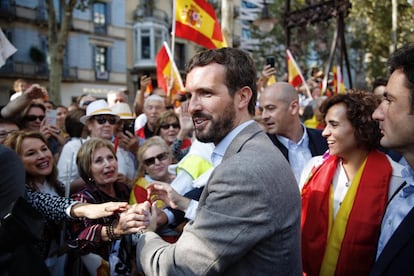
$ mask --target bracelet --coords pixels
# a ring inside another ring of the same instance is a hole
[[[106,226],[106,233],[110,242],[112,242],[114,240],[120,239],[120,235],[115,235],[114,230],[114,225],[113,227],[114,222],[112,222],[112,223]]]

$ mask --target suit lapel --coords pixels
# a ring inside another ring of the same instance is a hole
[[[386,269],[394,257],[398,254],[400,250],[409,240],[413,238],[414,220],[414,206],[411,210],[403,220],[394,233],[384,248],[374,266],[374,272],[380,272]],[[376,275],[381,273],[375,273]]]
[[[256,122],[252,122],[252,123],[245,127],[240,133],[236,135],[232,142],[231,142],[224,155],[223,160],[223,161],[229,157],[233,156],[236,153],[240,151],[243,146],[247,141],[251,139],[259,133],[264,131],[260,128],[260,127]]]

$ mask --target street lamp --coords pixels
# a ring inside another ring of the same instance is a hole
[[[262,13],[260,18],[256,19],[253,23],[254,25],[258,27],[261,32],[266,33],[270,32],[273,28],[276,21],[275,19],[270,17],[269,14],[269,12],[268,3],[264,0],[263,5]]]

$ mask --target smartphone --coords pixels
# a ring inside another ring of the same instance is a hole
[[[267,56],[266,59],[266,64],[272,66],[270,67],[275,67],[275,57],[273,56]]]
[[[50,125],[57,126],[57,110],[46,110],[45,123],[46,125]]]
[[[132,134],[136,133],[135,132],[134,130],[135,122],[134,120],[130,122],[125,122],[123,126],[123,131],[125,135],[126,133],[126,131],[128,131]]]

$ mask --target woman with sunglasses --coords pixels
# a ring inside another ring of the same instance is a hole
[[[157,181],[168,183],[170,183],[174,180],[175,175],[170,173],[168,170],[169,165],[171,165],[172,159],[169,148],[165,141],[160,136],[154,136],[145,141],[143,145],[141,145],[138,151],[138,159],[139,165],[136,180],[131,192],[129,203],[131,204],[142,203],[148,200],[147,186],[148,188],[152,182]],[[178,238],[178,234],[167,227],[162,227],[158,232],[163,239],[170,242],[175,242]],[[159,212],[164,216],[160,218],[160,225],[164,225],[166,223],[167,219],[163,212]],[[164,208],[165,204],[161,201],[157,201],[157,207],[160,209]]]
[[[65,144],[66,140],[61,130],[56,126],[47,124],[45,118],[46,108],[42,103],[38,102],[32,102],[26,107],[21,115],[20,122],[22,125],[22,129],[34,131],[40,131],[45,137],[47,139],[48,145],[54,156],[56,161],[58,160],[61,147]]]
[[[76,155],[84,142],[91,138],[100,138],[105,140],[112,141],[120,117],[111,110],[105,100],[96,100],[89,104],[86,110],[86,114],[80,118],[80,122],[85,125],[89,132],[89,136],[85,139],[74,139],[65,144],[63,148],[58,162],[59,180],[66,184],[66,183],[70,184],[73,191],[82,186],[84,182],[80,177],[76,164]],[[124,183],[131,181],[135,173],[134,161],[130,155],[124,150],[116,150],[116,155],[118,159],[118,179]]]
[[[154,133],[159,136],[166,141],[167,145],[171,148],[172,153],[175,160],[173,161],[180,161],[185,155],[188,151],[192,143],[188,135],[193,129],[193,124],[192,120],[184,120],[180,114],[181,118],[176,114],[174,110],[168,110],[162,113],[161,113],[156,123],[155,131]],[[181,123],[183,124],[183,128],[181,128]]]

